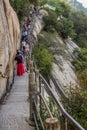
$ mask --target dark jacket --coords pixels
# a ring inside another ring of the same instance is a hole
[[[15,59],[17,62],[17,64],[22,63],[23,63],[23,59],[21,55],[16,55]]]

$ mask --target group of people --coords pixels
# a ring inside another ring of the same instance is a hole
[[[19,76],[24,74],[25,72],[24,63],[22,54],[20,50],[17,50],[16,56],[15,59],[17,63],[17,75],[19,75]]]
[[[26,39],[28,35],[28,33],[30,29],[31,23],[31,21],[28,17],[24,22],[22,28],[22,40]]]
[[[30,20],[28,19],[26,19],[23,24],[22,29],[22,33],[21,44],[21,48],[22,49],[18,50],[17,51],[15,58],[17,65],[17,75],[20,76],[24,74],[24,73],[29,71],[29,53],[30,47],[28,42],[27,41],[28,34],[30,27]]]
[[[17,75],[21,76],[22,75],[26,72],[30,71],[29,70],[29,45],[30,44],[26,43],[27,42],[23,40],[22,43],[22,49],[21,50],[17,50],[17,52],[15,58],[17,65]],[[24,43],[25,43],[25,44],[24,45]]]
[[[27,70],[28,73],[29,69],[29,64],[30,52],[29,54],[30,46],[31,48],[28,38],[29,40],[29,35],[31,27],[31,21],[33,17],[33,14],[36,14],[37,16],[37,13],[39,10],[40,9],[34,6],[31,6],[30,12],[30,16],[24,20],[22,27],[21,42],[21,50],[17,50],[17,52],[15,58],[17,65],[17,75],[19,76],[23,75]]]

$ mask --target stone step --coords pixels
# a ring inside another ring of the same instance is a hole
[[[29,96],[28,89],[28,74],[26,73],[22,76],[17,77],[19,76],[17,76],[15,77],[14,84],[11,91],[9,95],[6,99],[4,103],[1,108],[0,113],[0,130],[34,130],[34,128],[28,125],[30,124],[28,123],[30,114],[29,113],[29,109],[28,94]]]

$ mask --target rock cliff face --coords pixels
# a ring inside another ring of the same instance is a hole
[[[56,53],[54,54],[55,62],[53,64],[52,76],[54,77],[56,81],[59,85],[64,91],[67,95],[73,88],[73,90],[77,88],[78,86],[79,88],[79,83],[77,77],[75,73],[75,69],[73,65],[72,66],[72,61],[73,61],[75,57],[73,53],[73,52],[76,48],[80,48],[69,38],[64,42],[60,37],[56,36],[57,40],[56,38],[56,45],[57,43],[56,49]],[[55,51],[54,47],[53,50]]]
[[[42,17],[36,16],[38,17],[35,17],[34,21],[35,21],[33,26],[33,30],[32,32],[33,36],[37,39],[37,36],[40,32],[40,35],[42,38],[44,42],[45,43],[46,43],[49,48],[49,50],[52,54],[54,57],[54,61],[53,66],[52,75],[55,79],[56,81],[65,92],[68,93],[71,88],[77,89],[75,88],[79,86],[77,77],[75,73],[75,69],[73,65],[72,64],[73,59],[74,61],[73,57],[74,58],[73,50],[76,48],[78,48],[78,46],[69,38],[65,41],[63,41],[63,39],[59,37],[57,33],[51,33],[41,32],[41,31],[43,28],[44,24],[42,20]],[[43,12],[42,15],[43,17]]]
[[[17,16],[16,15],[16,14],[10,5],[9,0],[0,0],[0,99],[1,97],[6,90],[6,89],[10,88],[8,87],[6,87],[8,81],[8,86],[10,86],[12,84],[13,76],[14,60],[15,54],[17,49],[18,49],[20,41],[20,28]]]
[[[39,35],[42,29],[43,31],[43,29],[45,25],[43,21],[43,16],[48,14],[47,13],[45,10],[41,9],[42,10],[39,10],[38,14],[34,14],[33,18],[32,19],[30,32],[29,30],[30,34],[29,35],[29,40],[31,44],[35,44],[37,41],[38,33]]]

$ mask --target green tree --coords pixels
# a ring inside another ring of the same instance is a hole
[[[12,6],[16,12],[20,21],[21,23],[21,21],[24,17],[29,15],[29,4],[30,6],[29,0],[24,1],[26,0],[10,0],[10,2]]]
[[[71,115],[72,115],[74,119],[82,125],[85,129],[86,130],[87,128],[87,113],[86,115],[87,111],[87,90],[86,90],[82,88],[80,89],[78,89],[74,91],[71,91],[71,94],[70,94],[68,102],[64,102],[66,103],[62,102],[65,104],[65,107],[70,114]]]
[[[52,59],[53,59],[51,54],[50,54],[46,48],[43,44],[37,44],[39,45],[35,47],[34,50],[34,55],[36,63],[37,67],[38,65],[39,70],[42,74],[45,78],[46,76],[46,80],[47,78],[48,80],[51,73],[52,67]]]
[[[70,91],[71,93],[69,95],[69,99],[68,103],[64,103],[66,108],[71,115],[86,129],[87,129],[87,114],[86,116],[87,110],[87,49],[83,48],[85,49],[78,50],[77,48],[74,52],[74,54],[75,54],[77,58],[73,63],[76,69],[76,73],[78,77],[79,81],[80,87],[75,90],[76,91],[72,90]]]
[[[76,37],[75,35],[74,39],[79,46],[83,48],[86,47],[87,49],[87,15],[85,14],[83,13],[85,12],[79,11],[75,11],[77,12],[72,12],[70,16],[70,18],[73,22],[74,24],[74,28],[76,33]]]
[[[61,15],[67,18],[68,18],[71,12],[71,8],[69,4],[64,1],[60,1],[60,5],[61,9],[62,10]]]
[[[57,21],[57,16],[55,12],[51,10],[47,9],[49,10],[47,10],[49,14],[48,16],[44,16],[43,19],[45,23],[45,30],[49,31],[54,28],[56,27]]]
[[[44,0],[40,1],[41,6],[42,5],[47,4],[52,6],[55,7],[56,10],[55,10],[58,16],[61,15],[65,17],[68,17],[71,11],[70,5],[64,1],[58,0]]]
[[[82,72],[83,71],[87,69],[87,49],[83,48],[85,49],[77,50],[79,49],[74,50],[73,54],[74,52],[75,56],[77,54],[78,55],[77,58],[73,63],[76,69],[76,71]]]
[[[39,0],[29,0],[30,3],[36,6],[39,4]]]
[[[61,18],[63,19],[59,20],[57,26],[59,24],[60,25],[58,29],[57,30],[63,38],[67,38],[69,36],[73,37],[75,34],[75,32],[73,28],[73,22],[69,19],[65,18]]]

